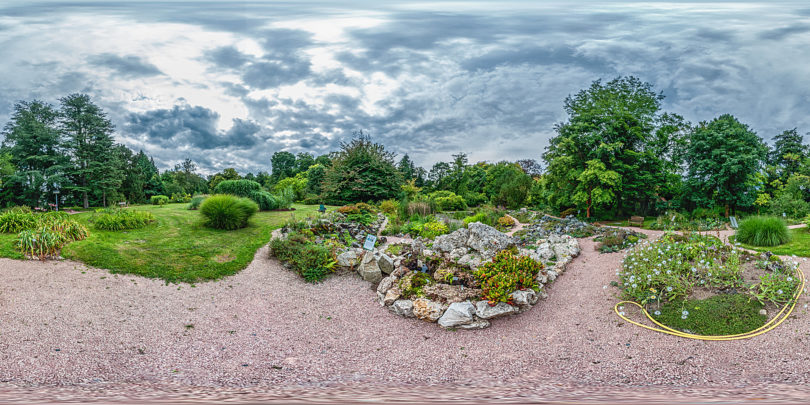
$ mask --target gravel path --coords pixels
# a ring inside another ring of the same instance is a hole
[[[0,259],[0,403],[26,394],[25,401],[89,397],[114,400],[130,396],[151,400],[188,398],[190,390],[207,399],[321,398],[336,401],[345,398],[467,398],[508,400],[605,398],[609,394],[648,400],[670,400],[683,397],[710,399],[722,394],[756,398],[800,398],[810,393],[810,324],[807,320],[807,297],[803,297],[792,317],[775,331],[751,340],[727,342],[702,342],[661,335],[622,323],[612,311],[616,290],[610,286],[623,253],[599,254],[590,238],[580,240],[584,252],[549,289],[549,297],[524,315],[495,320],[488,330],[449,332],[425,322],[397,317],[380,307],[370,286],[354,275],[335,276],[318,285],[307,284],[269,258],[264,247],[247,269],[222,281],[190,285],[166,285],[161,281],[111,274],[70,261],[45,263]],[[810,269],[807,262],[801,262],[806,275]]]

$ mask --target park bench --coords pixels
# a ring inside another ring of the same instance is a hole
[[[128,207],[128,202],[124,201],[118,203],[119,207],[123,208],[124,207]]]
[[[629,220],[629,225],[632,226],[636,226],[640,227],[642,226],[644,221],[644,217],[638,216],[631,216]]]

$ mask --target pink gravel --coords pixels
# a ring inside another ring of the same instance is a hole
[[[613,312],[617,290],[609,285],[621,263],[622,253],[598,254],[591,239],[580,239],[583,252],[549,288],[549,297],[526,313],[494,321],[490,329],[450,332],[436,325],[392,315],[378,304],[370,286],[355,275],[337,275],[318,285],[309,285],[268,257],[267,247],[259,250],[250,266],[235,276],[216,282],[176,285],[134,276],[116,275],[71,261],[45,263],[0,259],[0,402],[95,398],[110,401],[131,398],[154,401],[160,398],[222,400],[315,399],[336,401],[363,398],[378,401],[386,398],[510,400],[616,399],[613,395],[649,400],[710,399],[722,394],[745,398],[786,399],[806,398],[810,391],[810,324],[807,320],[807,297],[803,297],[792,317],[775,331],[753,339],[728,342],[703,342],[662,335],[623,323]],[[810,268],[804,260],[800,265],[806,275]]]

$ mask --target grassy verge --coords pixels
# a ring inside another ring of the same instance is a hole
[[[792,236],[791,241],[785,244],[771,247],[760,247],[743,244],[739,245],[743,248],[761,252],[769,251],[777,255],[795,255],[801,257],[810,257],[810,232],[809,228],[798,228],[789,230]],[[733,235],[730,239],[733,241]]]
[[[747,294],[735,294],[731,295],[721,294],[702,300],[688,300],[681,302],[674,302],[663,305],[658,316],[654,316],[659,322],[674,329],[702,335],[727,335],[745,333],[755,330],[767,322],[767,316],[758,314],[764,306]],[[684,315],[684,310],[689,313]]]
[[[234,274],[243,269],[251,262],[257,250],[269,241],[272,230],[283,226],[293,213],[298,218],[316,214],[318,206],[295,205],[296,211],[288,212],[258,212],[250,221],[248,227],[232,231],[210,229],[202,225],[201,214],[197,211],[187,210],[187,204],[170,204],[162,207],[150,205],[137,206],[133,209],[153,212],[156,222],[142,229],[123,231],[103,231],[94,229],[88,221],[92,216],[91,212],[75,214],[74,218],[88,227],[90,235],[87,239],[67,245],[61,252],[64,257],[82,262],[95,267],[107,269],[114,273],[129,273],[151,278],[158,278],[171,282],[194,282],[217,279]],[[14,235],[0,235],[0,257],[22,258],[13,248]]]

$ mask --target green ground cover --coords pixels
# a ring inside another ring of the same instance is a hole
[[[95,267],[107,269],[114,273],[136,274],[144,277],[164,279],[168,282],[196,282],[217,279],[234,274],[243,269],[251,262],[257,250],[269,241],[272,231],[282,226],[294,215],[299,218],[317,214],[318,205],[294,205],[295,211],[289,212],[279,211],[259,212],[252,217],[247,227],[232,231],[218,230],[205,227],[199,211],[187,210],[187,204],[169,204],[164,206],[141,205],[130,208],[150,212],[155,216],[155,222],[141,229],[122,231],[106,231],[93,229],[88,222],[93,214],[89,212],[76,214],[72,217],[90,228],[90,236],[82,241],[71,243],[61,250],[64,257],[82,262]],[[18,259],[23,257],[12,247],[16,235],[0,234],[0,256]]]
[[[760,247],[744,244],[740,244],[740,247],[761,252],[769,251],[777,255],[793,255],[801,257],[810,257],[810,231],[806,228],[798,228],[790,230],[791,236],[791,241],[785,244],[769,247]],[[734,240],[733,235],[730,240]]]

